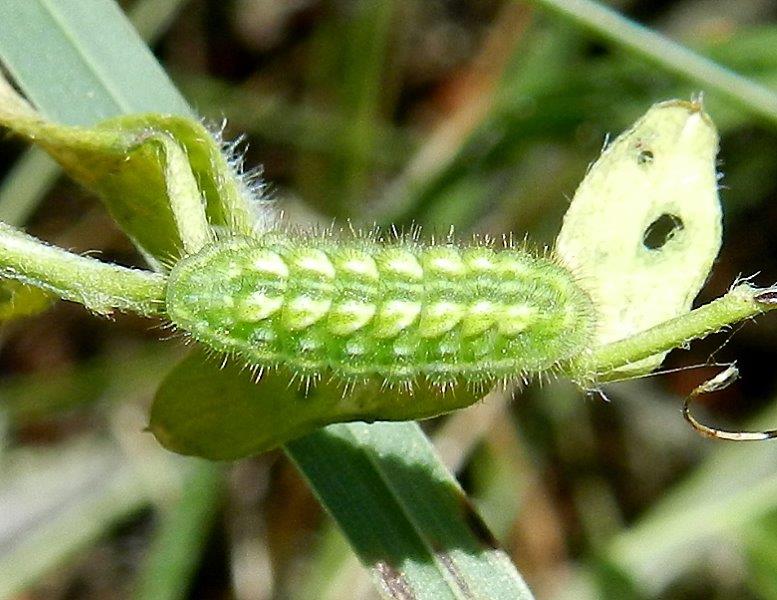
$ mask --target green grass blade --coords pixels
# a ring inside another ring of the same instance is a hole
[[[766,119],[777,126],[777,93],[706,58],[654,31],[641,26],[598,2],[591,0],[531,0],[534,4],[550,10],[605,39],[631,51],[667,71],[672,72],[699,83],[708,92],[717,93],[749,111]]]
[[[19,227],[24,224],[46,192],[61,173],[60,167],[49,157],[38,148],[30,148],[25,152],[8,173],[0,186],[0,221]],[[166,29],[177,12],[187,0],[140,0],[134,4],[129,15],[132,22],[143,39],[153,43]],[[38,94],[47,94],[49,90],[41,89]],[[4,33],[0,27],[0,37]]]
[[[187,591],[186,582],[190,581],[197,565],[198,560],[214,520],[221,497],[222,482],[221,471],[211,463],[197,460],[189,463],[181,482],[182,494],[175,504],[164,514],[140,573],[140,581],[133,597],[137,600],[175,600],[186,597]]]
[[[128,113],[161,111],[179,114],[191,114],[187,104],[171,83],[166,74],[114,2],[103,0],[31,0],[24,2],[0,2],[0,54],[6,67],[34,104],[49,117],[64,124],[84,125],[113,116]]]
[[[500,550],[460,487],[438,459],[430,443],[416,423],[334,424],[287,445],[287,453],[299,466],[366,566],[370,567],[381,591],[388,597],[522,599],[532,596],[504,552]]]
[[[441,463],[416,423],[374,424],[355,423],[330,427],[287,444],[286,450],[311,483],[315,492],[334,517],[367,567],[385,594],[401,589],[424,598],[471,598],[527,598],[528,591],[505,553],[499,548],[457,484]],[[351,402],[343,399],[341,388],[320,383],[306,397],[288,386],[289,376],[282,371],[267,373],[256,383],[238,362],[220,365],[195,352],[171,372],[158,391],[151,412],[149,429],[168,448],[183,453],[217,459],[232,459],[267,449],[288,438],[287,430],[299,436],[307,419],[319,424],[325,420],[317,411],[324,407],[336,412]],[[352,398],[359,398],[363,391],[355,391]]]
[[[60,121],[85,123],[107,116],[104,107],[113,102],[108,114],[126,111],[141,112],[149,110],[149,98],[131,99],[116,91],[117,83],[124,87],[133,85],[133,67],[124,68],[129,78],[112,80],[114,61],[128,61],[125,51],[99,63],[96,51],[90,54],[90,44],[73,42],[71,27],[59,19],[56,24],[61,26],[60,32],[77,51],[78,65],[56,64],[58,72],[71,72],[76,79],[82,66],[100,78],[103,93],[92,95],[98,100],[88,115],[76,115],[56,109],[53,116],[45,103],[49,91],[40,88],[51,83],[45,76],[32,90],[27,85],[28,96],[41,102],[38,108],[56,123],[56,127],[23,114],[27,109],[19,102],[18,114],[10,102],[1,124],[22,136],[41,145],[75,179],[99,195],[118,223],[146,256],[161,262],[176,254],[190,242],[196,249],[210,235],[201,206],[200,192],[205,198],[213,226],[222,226],[227,222],[241,232],[250,230],[253,211],[247,198],[239,193],[244,187],[234,176],[226,158],[220,152],[220,147],[200,123],[187,119],[147,115],[104,121],[100,127],[76,129],[62,126]],[[155,101],[159,112],[180,113],[189,109],[162,72],[157,87],[160,91]],[[35,66],[10,52],[8,56],[0,43],[0,51],[23,87]],[[82,36],[90,39],[96,32],[78,21]],[[100,38],[119,34],[109,27],[107,32],[100,32]],[[184,178],[188,161],[195,177]],[[131,30],[135,44],[142,50],[146,48]],[[63,51],[61,58],[67,62],[72,58]],[[136,53],[141,61],[146,54],[140,50]],[[57,10],[51,9],[52,18],[57,17]]]

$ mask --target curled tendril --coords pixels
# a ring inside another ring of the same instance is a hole
[[[687,422],[701,435],[708,438],[735,441],[760,441],[777,438],[777,429],[760,431],[733,431],[721,429],[705,425],[698,421],[690,412],[690,404],[703,394],[719,391],[726,388],[739,377],[739,372],[735,364],[731,364],[724,370],[714,377],[706,381],[697,387],[686,397],[683,408],[683,415]]]

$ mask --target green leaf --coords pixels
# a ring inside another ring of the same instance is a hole
[[[267,216],[268,205],[263,203],[238,175],[229,163],[230,157],[222,151],[219,143],[208,130],[199,122],[189,118],[154,114],[121,117],[115,121],[116,125],[138,131],[152,131],[166,134],[182,147],[206,205],[208,220],[212,226],[230,228],[234,233],[252,234],[257,218]]]
[[[0,221],[16,226],[22,226],[44,195],[60,174],[60,169],[54,161],[38,148],[30,148],[16,162],[0,184]],[[177,13],[188,0],[138,0],[133,4],[129,13],[129,18],[143,39],[153,43],[164,33]],[[55,33],[36,26],[33,32],[27,31],[23,43],[30,44],[29,35],[44,37],[44,42],[49,42],[56,37]],[[29,77],[48,79],[52,74],[41,69],[34,73],[35,63],[29,66]],[[6,62],[22,59],[26,61],[30,55],[26,53],[17,53],[12,50],[6,54]],[[43,88],[35,90],[46,97],[56,94],[57,90]],[[84,20],[71,23],[77,28],[87,28]],[[62,107],[55,102],[53,107],[54,113]],[[69,123],[66,116],[60,114],[57,118]],[[120,72],[111,74],[119,77],[124,74]],[[29,25],[30,21],[23,21],[22,26]],[[9,34],[14,33],[0,31],[0,39],[4,33]],[[106,7],[110,12],[114,7]],[[146,52],[142,46],[138,50]],[[81,56],[86,57],[82,50]]]
[[[61,126],[44,120],[6,85],[0,80],[0,124],[36,143],[54,157],[71,177],[100,196],[115,219],[145,253],[162,262],[180,255],[181,248],[196,252],[209,238],[208,224],[202,211],[203,200],[207,203],[210,222],[218,226],[231,226],[239,232],[251,232],[253,221],[244,187],[221,153],[218,143],[200,123],[184,117],[149,115],[120,117],[106,121],[93,128]]]
[[[384,389],[377,382],[361,385],[350,391],[334,381],[324,381],[305,387],[302,381],[294,382],[290,373],[283,368],[267,371],[258,382],[246,367],[230,359],[221,364],[215,359],[208,359],[203,350],[197,350],[175,368],[164,381],[157,392],[151,411],[149,428],[166,448],[181,454],[193,455],[216,460],[234,459],[266,451],[330,423],[359,420],[372,421],[376,413],[386,420],[407,420],[416,417],[433,405],[438,414],[475,402],[478,394],[461,390],[442,396],[430,386],[419,384],[412,394],[398,394],[396,390]]]
[[[184,171],[169,154],[175,151],[170,139],[187,154],[213,226],[230,226],[244,233],[251,232],[259,209],[245,185],[235,174],[220,150],[219,144],[199,122],[186,118],[193,114],[115,4],[99,0],[25,3],[20,9],[0,6],[0,58],[44,116],[69,125],[84,125],[127,113],[140,113],[154,110],[183,116],[136,116],[119,118],[88,129],[59,126],[44,120],[5,85],[0,94],[0,123],[38,143],[60,163],[72,178],[101,196],[114,218],[155,265],[179,255],[182,244],[175,225],[181,222],[181,213],[170,206],[170,187],[176,183],[165,180],[171,166],[179,173]],[[191,219],[196,211],[188,210],[183,217]]]
[[[645,115],[607,147],[581,183],[565,216],[556,249],[562,259],[580,278],[581,285],[590,294],[597,313],[597,344],[602,345],[626,338],[688,312],[695,297],[706,280],[721,243],[721,209],[717,191],[716,160],[718,139],[715,127],[698,102],[669,101],[654,105]],[[659,365],[665,355],[661,354],[628,366],[628,371],[647,372]]]
[[[286,450],[308,478],[314,490],[336,520],[385,594],[409,592],[423,598],[529,598],[527,589],[505,554],[501,551],[459,487],[435,455],[431,445],[415,423],[354,423],[329,426],[288,444]],[[172,451],[218,459],[230,459],[262,451],[308,432],[325,423],[344,419],[357,411],[371,412],[374,403],[382,403],[380,389],[367,387],[344,396],[342,388],[333,383],[316,385],[306,395],[281,371],[265,374],[259,384],[252,381],[251,373],[228,360],[222,368],[196,351],[175,369],[160,388],[152,408],[150,430]],[[424,402],[417,394],[408,401],[397,395],[397,416],[401,417],[404,403]]]

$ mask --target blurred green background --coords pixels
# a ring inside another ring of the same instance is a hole
[[[455,227],[459,235],[517,233],[538,246],[552,243],[569,199],[608,135],[619,133],[656,101],[706,92],[704,103],[721,130],[720,168],[725,219],[724,248],[698,303],[720,296],[741,275],[767,286],[777,278],[777,122],[753,115],[696,82],[689,83],[527,2],[490,0],[144,0],[123,3],[182,92],[205,120],[231,139],[246,134],[239,150],[247,168],[261,167],[265,191],[294,223],[309,225],[349,219],[358,226],[421,224],[428,235]],[[173,598],[376,598],[368,579],[289,461],[276,451],[224,467],[225,489],[200,485],[142,429],[154,387],[183,351],[179,343],[136,316],[96,319],[78,306],[61,303],[41,316],[2,326],[0,340],[0,597],[57,599],[153,597],[146,582],[176,573]],[[697,438],[680,417],[681,398],[716,370],[705,366],[605,387],[609,403],[557,381],[529,387],[511,400],[497,398],[424,426],[539,598],[777,598],[777,448],[767,444],[731,445]],[[773,89],[777,89],[777,2],[766,0],[645,1],[617,2],[618,11]],[[48,186],[44,166],[27,172],[18,167],[26,148],[9,137],[0,147],[0,214],[57,245],[132,266],[143,262],[95,200],[61,177]],[[707,418],[736,427],[777,424],[777,322],[767,317],[672,353],[664,367],[672,369],[737,358],[744,379],[706,401]],[[157,559],[167,531],[176,545],[191,549],[186,570]],[[177,529],[169,508],[189,490],[205,490]]]

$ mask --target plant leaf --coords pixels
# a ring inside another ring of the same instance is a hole
[[[181,117],[129,117],[86,131],[69,129],[39,122],[39,116],[6,88],[0,95],[0,121],[21,134],[44,136],[40,143],[83,185],[99,193],[118,222],[158,268],[161,261],[177,255],[182,244],[176,235],[173,216],[167,200],[158,151],[142,143],[154,134],[171,136],[189,153],[196,180],[200,182],[210,221],[215,226],[228,226],[243,232],[250,231],[261,209],[241,179],[236,177],[216,141],[202,124],[189,118],[193,113],[115,3],[98,0],[62,0],[55,3],[36,0],[18,6],[0,5],[0,58],[43,116],[66,125],[90,125],[108,118],[131,113],[163,112]],[[130,165],[120,162],[133,149]],[[140,173],[143,177],[134,182],[130,173]],[[107,177],[90,177],[89,170]],[[114,174],[111,167],[124,167]]]
[[[356,423],[331,425],[288,443],[285,449],[311,483],[313,489],[346,534],[363,563],[370,568],[381,590],[390,597],[521,599],[531,596],[504,552],[499,549],[457,483],[440,462],[426,438],[415,423],[399,423]],[[352,410],[369,411],[381,392],[369,387],[344,397],[342,389],[334,384],[319,384],[307,395],[297,390],[282,371],[267,373],[258,384],[253,382],[249,372],[229,360],[222,368],[196,351],[172,372],[159,389],[152,409],[150,429],[165,446],[177,452],[225,460],[256,453],[299,436],[325,423],[341,419]],[[402,396],[395,399],[402,411]],[[416,395],[411,402],[424,401]]]
[[[158,261],[165,261],[180,255],[184,243],[178,231],[186,231],[186,222],[199,218],[201,202],[206,201],[211,224],[218,226],[230,226],[238,232],[250,233],[253,219],[246,197],[248,193],[221,153],[218,143],[200,123],[186,117],[143,115],[110,119],[93,128],[61,126],[44,120],[5,83],[0,80],[0,124],[36,143],[54,157],[71,177],[100,196],[117,222],[133,239],[141,250]],[[207,231],[207,222],[194,227],[199,232]],[[208,240],[199,238],[198,246]],[[175,203],[183,207],[177,211]]]
[[[116,3],[103,0],[30,0],[24,2],[0,3],[0,56],[13,77],[37,108],[47,117],[68,125],[88,125],[120,114],[159,111],[176,114],[191,115],[190,109]]]
[[[335,381],[323,381],[304,388],[285,369],[269,370],[257,382],[248,369],[239,363],[229,360],[220,365],[198,349],[177,366],[166,378],[158,390],[151,411],[149,428],[165,447],[180,454],[193,455],[216,460],[229,460],[263,452],[331,423],[356,420],[371,421],[377,418],[388,420],[409,420],[425,413],[427,417],[473,403],[478,398],[476,393],[462,390],[442,396],[432,387],[419,384],[412,394],[398,394],[395,390],[384,389],[376,382],[361,385],[348,392]]]
[[[22,226],[41,200],[46,192],[57,179],[61,172],[59,165],[38,148],[31,148],[22,154],[0,183],[0,221],[17,227]],[[132,5],[128,13],[130,20],[140,34],[142,38],[152,44],[164,33],[187,0],[139,0]],[[55,37],[57,32],[52,32],[40,27],[35,27],[35,34],[39,36],[41,31],[45,32],[45,42]],[[40,69],[35,75],[47,79],[51,74]],[[47,97],[53,91],[45,88],[36,91]],[[17,56],[11,52],[16,59],[28,59],[28,53],[21,53]],[[83,20],[72,24],[83,27]],[[28,26],[30,21],[25,21],[21,26]],[[65,118],[60,115],[59,120]]]
[[[597,314],[597,343],[602,345],[626,338],[689,311],[693,300],[706,280],[721,243],[721,210],[717,192],[716,159],[718,140],[716,129],[698,102],[669,101],[655,105],[628,130],[607,147],[578,188],[557,240],[557,251],[567,265],[580,276],[580,284],[591,295]],[[629,371],[647,372],[663,361],[663,354],[629,366]]]

